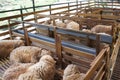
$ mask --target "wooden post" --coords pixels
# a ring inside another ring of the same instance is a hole
[[[55,39],[56,49],[56,53],[58,57],[58,64],[59,64],[61,68],[63,68],[62,57],[62,50],[61,39],[61,35],[56,34],[55,37],[56,35]]]
[[[96,34],[96,55],[98,55],[100,51],[100,35]]]
[[[87,46],[90,46],[90,42],[89,35],[87,35]]]
[[[23,30],[26,32],[24,32],[25,44],[26,46],[30,46],[30,40],[28,34],[27,29]]]
[[[110,69],[110,48],[108,48],[106,52],[106,76],[107,80],[111,79],[110,78],[110,72],[111,74]]]
[[[12,30],[10,24],[10,20],[8,20],[8,26],[10,37],[11,41],[13,39],[12,34]]]

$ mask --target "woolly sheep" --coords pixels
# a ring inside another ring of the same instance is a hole
[[[46,55],[42,56],[39,62],[28,68],[27,72],[23,74],[20,75],[18,80],[53,80],[55,72],[55,63],[56,63],[53,58],[49,55]]]
[[[73,21],[71,20],[64,20],[64,23],[67,24]]]
[[[79,29],[79,24],[73,21],[69,23],[68,23],[66,27],[67,29],[71,29],[74,30],[79,31],[80,27]]]
[[[32,46],[22,46],[20,47],[15,49],[11,52],[10,57],[10,61],[13,63],[30,63],[30,62],[34,63],[38,62],[41,56],[42,55],[47,54],[51,54],[49,50],[48,52],[47,50]]]
[[[44,25],[48,25],[49,26],[51,22],[48,20],[46,21],[45,21],[41,24]]]
[[[57,27],[66,28],[66,24],[61,21],[56,21],[56,25]]]
[[[4,58],[9,56],[11,51],[16,48],[20,46],[23,46],[24,44],[25,43],[21,40],[1,40],[0,43],[0,58]]]
[[[83,32],[86,32],[91,33],[91,30],[87,29],[82,29]]]
[[[26,72],[27,68],[31,66],[32,65],[34,64],[30,63],[25,63],[27,64],[20,63],[16,63],[18,64],[14,64],[7,69],[3,75],[3,80],[18,80],[19,75]]]
[[[72,64],[68,65],[64,71],[63,80],[81,80],[83,78],[83,74],[80,73],[78,67],[75,65]]]
[[[91,30],[92,32],[97,33],[104,33],[111,34],[112,26],[101,25],[98,25],[94,26]]]

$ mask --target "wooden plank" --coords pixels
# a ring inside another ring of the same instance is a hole
[[[42,44],[48,46],[55,49],[55,44],[53,43],[48,42],[41,40],[35,38],[29,37],[31,42],[32,41],[39,43],[40,44]],[[23,38],[24,38],[24,35],[17,33],[13,32],[13,33],[15,36],[19,36]]]
[[[8,26],[8,24],[0,26],[0,29],[7,28]],[[11,23],[10,26],[14,26],[20,23]]]
[[[3,31],[1,34],[0,32],[0,36],[3,36],[9,34],[9,30],[5,30],[7,31]],[[23,29],[22,25],[21,27],[15,29],[15,30],[19,29]],[[32,26],[30,26],[25,26],[25,28],[28,28]],[[29,30],[29,32],[30,32],[30,31]]]
[[[62,45],[62,50],[69,53],[73,53],[73,54],[85,57],[90,59],[94,59],[95,57],[95,55],[84,52],[70,48],[63,46]],[[42,42],[41,40],[35,38],[31,38],[30,36],[30,40],[35,42],[35,41],[40,43],[41,44],[45,43],[43,44],[51,47],[53,47],[53,44],[45,41]],[[14,35],[23,37],[23,35],[13,32],[14,34]],[[48,44],[47,45],[47,43],[48,43]],[[54,47],[55,49],[55,46]]]
[[[10,25],[10,20],[8,20],[8,26],[10,37],[10,39],[13,39],[12,35],[12,31]]]
[[[56,49],[56,53],[58,57],[59,64],[61,68],[63,67],[62,58],[62,50],[61,37],[60,35],[56,35],[55,39]]]
[[[94,79],[92,80],[98,80],[102,74],[103,72],[104,70],[105,72],[104,68],[106,64],[104,63],[103,63],[96,75]]]
[[[103,80],[103,77],[105,73],[105,70],[101,75],[99,79],[97,80]]]
[[[85,57],[89,59],[94,59],[95,57],[95,55],[84,52],[70,48],[69,48],[62,46],[62,50],[66,52],[71,53],[75,55],[81,56]]]
[[[89,80],[94,72],[95,72],[98,66],[104,58],[105,54],[104,56],[106,49],[105,49],[101,51],[95,59],[93,64],[90,68],[85,75],[85,76],[84,80]]]
[[[116,61],[118,53],[119,47],[120,49],[120,37],[118,37],[118,38],[115,45],[114,46],[114,50],[113,48],[112,54],[110,58],[110,67],[111,69],[110,78],[113,73],[114,68]]]
[[[65,54],[63,54],[63,58],[68,60],[74,62],[85,65],[88,69],[90,67],[90,63],[92,62],[84,60],[80,58],[78,59],[73,56],[69,56]]]
[[[26,46],[30,46],[30,40],[28,34],[27,29],[23,30],[25,31],[24,34],[25,40],[25,44]]]
[[[96,35],[96,55],[98,55],[100,51],[100,35]]]

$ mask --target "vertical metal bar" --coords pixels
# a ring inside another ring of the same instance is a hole
[[[21,20],[24,21],[23,12],[21,7],[20,11],[21,15]],[[25,22],[22,23],[23,29],[25,28],[24,23]]]
[[[94,7],[96,7],[96,0],[94,0]]]
[[[112,9],[113,7],[113,0],[112,1]]]
[[[23,21],[22,23],[23,30],[24,32],[24,39],[25,39],[27,38],[25,36],[26,36],[25,33],[25,26]],[[24,21],[23,12],[21,7],[20,11],[21,15],[21,20]],[[26,40],[25,40],[25,44],[26,42]]]
[[[49,5],[49,9],[50,15],[52,14],[51,9],[51,5]]]
[[[76,11],[78,14],[78,0],[76,0],[76,6],[77,4],[76,8],[77,7]]]
[[[12,32],[10,24],[10,20],[8,20],[8,26],[10,37],[11,41],[13,39],[12,34]]]
[[[70,13],[70,3],[68,3],[68,13]]]
[[[33,8],[34,13],[35,11],[35,2],[36,1],[32,0]]]
[[[49,5],[49,14],[51,15],[52,14],[51,9],[51,5]],[[51,17],[50,20],[51,21],[52,21]]]
[[[82,4],[81,6],[82,2],[80,0],[80,12],[81,10]]]
[[[35,13],[36,15],[35,10],[36,12],[35,7],[35,2],[36,1],[32,0],[33,8],[34,16],[34,20],[37,24],[37,15],[36,17]]]

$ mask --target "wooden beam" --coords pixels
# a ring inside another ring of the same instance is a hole
[[[104,56],[106,49],[103,49],[98,55],[95,59],[94,62],[90,68],[85,75],[85,76],[84,80],[89,80],[93,74],[96,70],[98,66],[101,62],[102,61],[103,61],[105,54]]]
[[[58,62],[61,68],[63,67],[62,58],[62,49],[61,40],[61,36],[60,35],[56,35],[55,39],[56,49],[56,53],[58,57],[58,61],[60,62]]]
[[[28,34],[26,27],[25,29],[24,32],[25,30],[24,34],[25,40],[25,44],[26,46],[30,46],[30,40]]]

